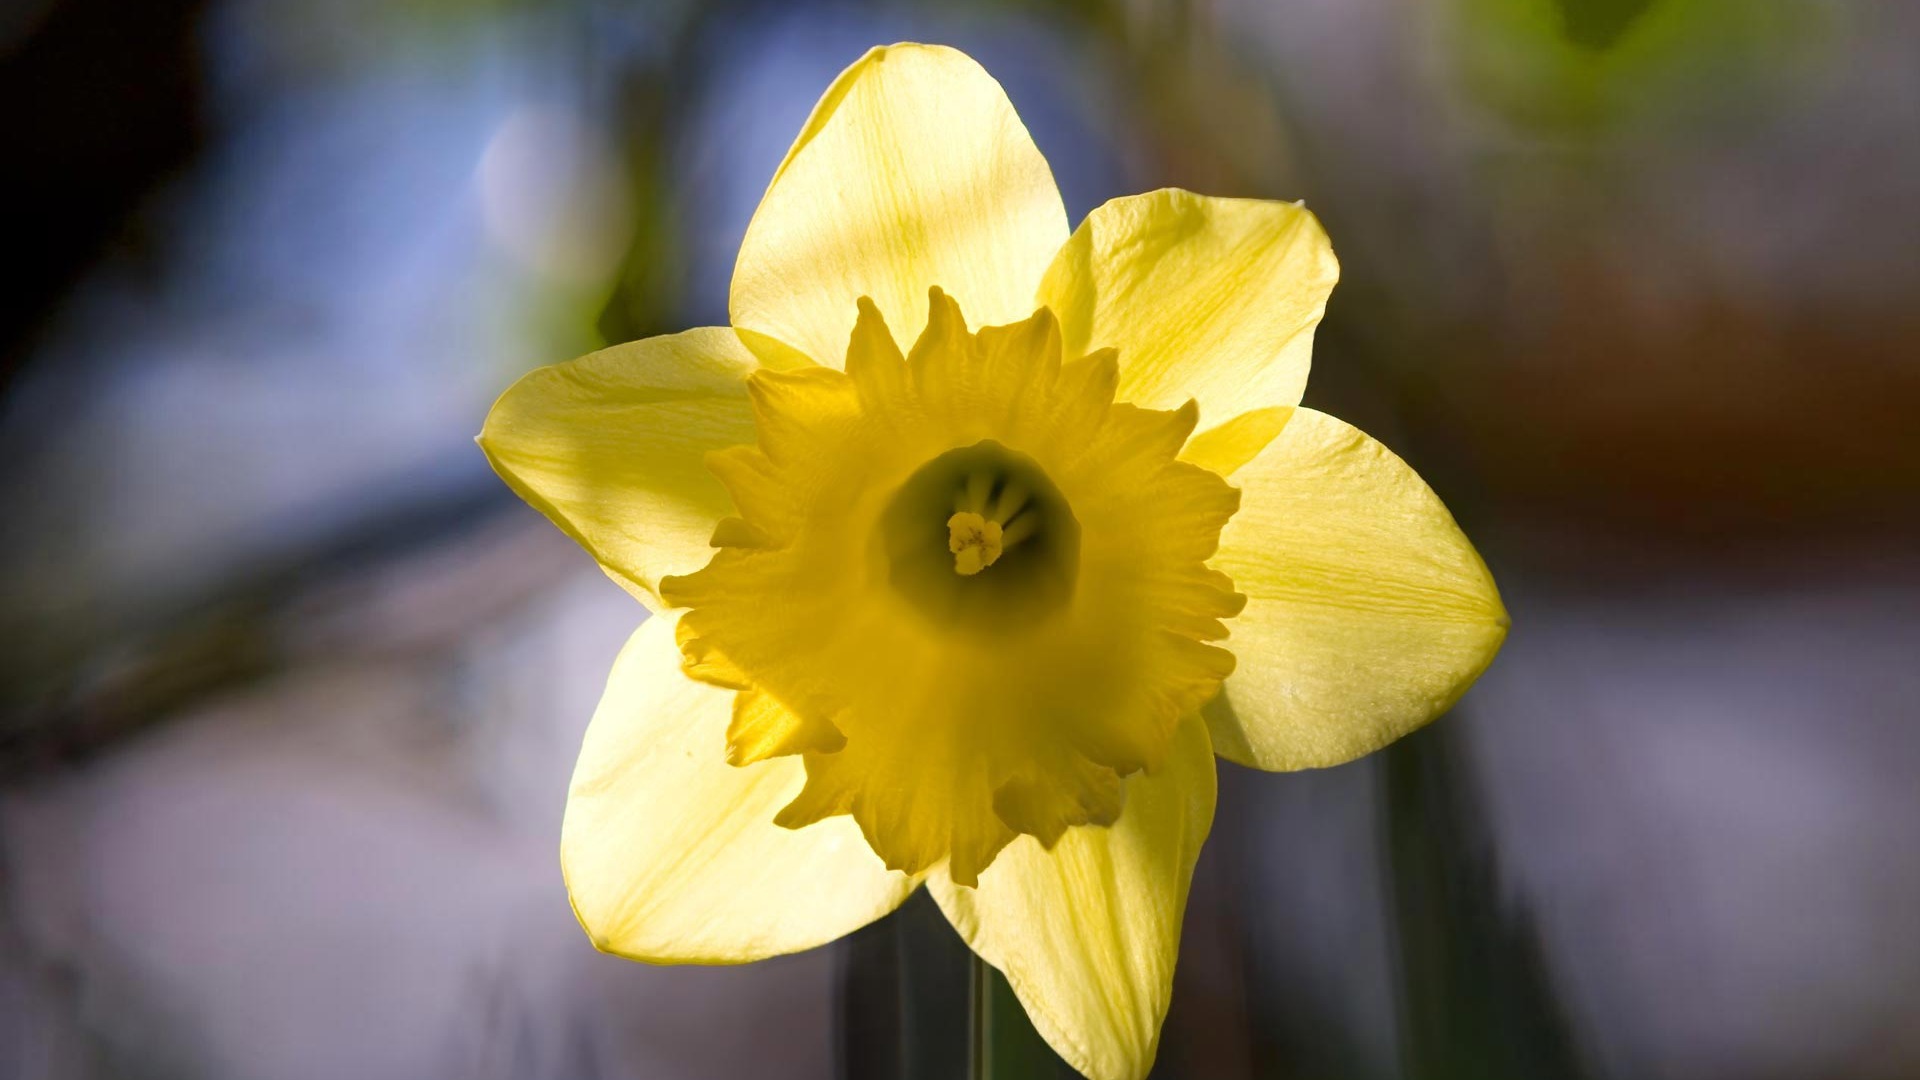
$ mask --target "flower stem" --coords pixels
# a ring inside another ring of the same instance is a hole
[[[969,1012],[969,1080],[991,1080],[992,1028],[992,1011],[993,969],[977,954],[970,953]]]

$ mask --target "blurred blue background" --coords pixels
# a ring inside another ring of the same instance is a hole
[[[1220,814],[1198,880],[1157,1077],[1777,1080],[1920,1077],[1920,141],[1920,8],[1907,0],[992,0],[864,3],[637,0],[7,0],[0,21],[0,859],[0,1077],[654,1078],[955,1076],[952,942],[919,904],[839,945],[743,969],[652,969],[597,956],[571,919],[554,858],[567,773],[610,661],[641,611],[490,474],[471,441],[493,397],[520,372],[615,341],[723,320],[733,253],[763,186],[822,88],[869,45],[907,38],[960,45],[1000,77],[1051,162],[1074,220],[1109,197],[1171,184],[1215,194],[1307,200],[1343,259],[1307,401],[1366,427],[1416,465],[1459,515],[1501,581],[1516,626],[1502,657],[1448,719],[1379,756],[1329,771],[1275,777],[1224,767]],[[1054,1075],[1039,1056],[1000,1075]]]

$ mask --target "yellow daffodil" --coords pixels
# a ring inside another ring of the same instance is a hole
[[[1300,406],[1312,339],[1338,269],[1325,233],[1300,205],[1162,191],[1108,202],[1071,233],[1049,169],[997,83],[967,56],[947,48],[901,45],[872,50],[832,83],[777,171],[743,240],[730,293],[732,325],[637,341],[529,374],[499,399],[479,440],[499,473],[653,612],[621,652],[585,739],[566,810],[561,861],[577,916],[600,949],[652,963],[736,963],[818,946],[888,913],[923,883],[974,951],[1005,973],[1041,1034],[1069,1063],[1096,1080],[1141,1078],[1151,1065],[1168,1001],[1189,882],[1215,808],[1215,755],[1269,771],[1335,765],[1377,749],[1444,711],[1491,661],[1508,621],[1485,566],[1432,491],[1385,447],[1337,419]]]

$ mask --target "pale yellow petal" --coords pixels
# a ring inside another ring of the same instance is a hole
[[[1216,790],[1215,768],[1204,724],[1194,717],[1181,727],[1166,763],[1153,773],[1127,779],[1124,808],[1114,826],[1071,828],[1049,852],[1030,835],[1016,839],[980,877],[977,888],[959,887],[937,870],[928,886],[950,920],[975,951],[1005,974],[1040,1034],[1069,1063],[1092,1080],[1140,1080],[1151,1068],[1170,998],[1184,912],[1194,867],[1212,820]]]
[[[915,880],[884,868],[852,822],[842,816],[792,831],[774,824],[774,815],[798,794],[806,775],[798,757],[780,757],[740,767],[727,764],[727,736],[733,693],[687,678],[674,639],[675,613],[648,618],[620,654],[585,739],[569,794],[561,840],[562,867],[576,914],[599,949],[653,963],[733,964],[801,950],[836,939],[890,912],[912,892]]]
[[[1069,356],[1108,346],[1119,351],[1121,400],[1155,408],[1171,408],[1195,398],[1206,424],[1216,424],[1249,409],[1298,404],[1306,383],[1314,333],[1339,270],[1325,232],[1312,214],[1294,203],[1206,197],[1173,188],[1112,200],[1089,215],[1050,266],[1037,298],[1059,316]]]
[[[1417,474],[1383,445],[1338,419],[1302,407],[1263,451],[1233,476],[1242,493],[1242,508],[1226,528],[1212,565],[1228,574],[1249,603],[1229,625],[1238,667],[1207,712],[1217,752],[1233,760],[1273,771],[1328,766],[1364,756],[1445,712],[1489,664],[1505,636],[1508,619],[1487,568],[1448,511]]]
[[[708,542],[718,522],[734,510],[729,494],[704,464],[705,453],[755,439],[745,380],[759,365],[732,330],[705,328],[615,346],[563,364],[533,370],[509,388],[492,407],[478,441],[496,471],[521,496],[587,549],[610,576],[656,611],[660,577],[699,569],[713,554]]]
[[[928,288],[939,285],[960,302],[976,324],[1010,323],[1030,316],[1041,275],[1069,233],[1053,175],[998,84],[974,60],[948,47],[903,44],[873,49],[840,76],[823,97],[772,181],[745,235],[734,273],[730,305],[733,325],[769,335],[828,365],[841,366],[861,296],[870,297],[899,340],[912,342],[926,322]]]

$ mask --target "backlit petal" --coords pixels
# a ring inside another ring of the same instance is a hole
[[[605,951],[648,962],[717,964],[747,962],[829,942],[893,910],[915,887],[913,878],[885,870],[850,819],[836,818],[793,831],[774,824],[774,815],[798,793],[806,778],[799,758],[783,757],[739,767],[727,764],[727,733],[733,694],[686,677],[674,639],[675,613],[648,618],[621,653],[586,736],[569,795],[561,841],[562,865],[576,914],[597,946]]]
[[[1157,771],[1128,778],[1123,811],[1114,826],[1071,828],[1049,852],[1030,836],[1017,839],[981,874],[977,888],[957,887],[939,870],[929,880],[929,889],[955,927],[977,953],[1004,973],[1039,1032],[1066,1061],[1092,1080],[1138,1080],[1150,1071],[1170,997],[1185,905],[1194,868],[1212,820],[1216,790],[1215,768],[1204,724],[1196,717],[1182,725],[1166,763]]]
[[[1376,440],[1332,417],[1302,407],[1268,446],[1233,476],[1242,493],[1242,508],[1224,530],[1213,566],[1228,574],[1249,603],[1229,627],[1238,667],[1207,711],[1217,752],[1233,760],[1273,771],[1336,765],[1378,749],[1444,712],[1490,663],[1505,636],[1508,620],[1488,570],[1442,503],[1412,469]]]
[[[1217,424],[1248,409],[1298,404],[1307,379],[1313,335],[1339,271],[1326,235],[1311,212],[1289,202],[1205,197],[1173,188],[1113,200],[1088,215],[1048,270],[1038,298],[1059,316],[1069,356],[1107,346],[1118,350],[1121,375],[1119,399],[1154,408],[1171,408],[1195,398],[1206,424]]]
[[[901,342],[914,340],[926,322],[928,288],[938,286],[963,299],[975,323],[1009,323],[1029,316],[1040,277],[1068,234],[1065,213],[1052,174],[1000,87],[974,60],[948,47],[903,44],[873,49],[841,75],[822,98],[774,178],[746,233],[734,272],[730,308],[734,326],[771,335],[826,365],[840,366],[855,319],[857,298],[869,296]]]
[[[587,549],[614,579],[656,611],[659,577],[698,569],[713,554],[708,542],[720,519],[734,511],[727,491],[703,463],[705,453],[755,439],[745,380],[759,365],[731,330],[707,328],[620,345],[527,374],[504,393],[490,411],[478,441],[496,471],[522,497]]]
[[[1211,429],[1195,434],[1180,452],[1179,459],[1229,478],[1241,467],[1250,461],[1278,435],[1294,411],[1291,407],[1268,407],[1245,412]]]

